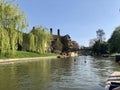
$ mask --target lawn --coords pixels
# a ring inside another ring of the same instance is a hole
[[[36,57],[42,57],[53,56],[57,56],[59,54],[48,53],[42,54],[30,52],[20,51],[15,51],[15,54],[13,55],[2,55],[1,53],[0,57],[1,59],[8,58],[23,58]]]

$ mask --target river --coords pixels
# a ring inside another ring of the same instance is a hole
[[[113,60],[108,58],[96,58],[89,56],[80,56],[78,57],[62,59],[57,59],[37,60],[25,62],[0,64],[0,90],[104,90],[104,83],[107,78],[112,72],[120,70],[120,66]]]

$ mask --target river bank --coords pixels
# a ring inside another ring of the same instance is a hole
[[[31,61],[35,60],[48,59],[53,59],[58,57],[56,56],[47,56],[45,57],[36,57],[24,58],[18,58],[6,59],[0,59],[0,63],[9,63],[22,62]]]

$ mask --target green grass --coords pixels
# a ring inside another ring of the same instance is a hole
[[[15,51],[15,54],[13,55],[5,55],[7,56],[3,55],[0,55],[0,59],[13,58],[23,58],[36,57],[40,57],[53,56],[58,56],[58,54],[54,54],[50,53],[42,54],[30,52],[20,51]]]

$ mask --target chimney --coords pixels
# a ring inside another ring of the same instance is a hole
[[[58,36],[60,36],[60,29],[58,29],[57,32]]]
[[[33,27],[33,30],[35,30],[35,27]]]
[[[50,34],[52,34],[52,28],[50,28]]]

